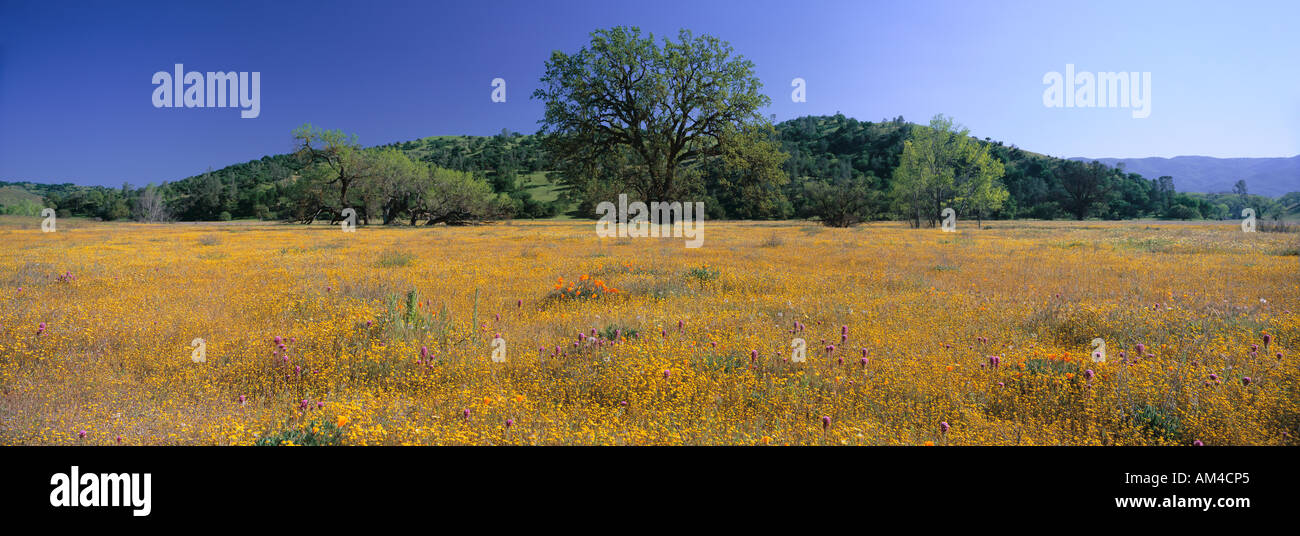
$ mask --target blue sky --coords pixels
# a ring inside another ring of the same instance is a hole
[[[173,180],[291,149],[290,130],[305,122],[355,133],[365,146],[435,135],[535,132],[543,107],[530,97],[551,50],[577,51],[594,29],[632,24],[658,36],[675,36],[679,27],[720,37],[755,64],[778,120],[837,112],[870,121],[899,116],[922,123],[938,112],[953,116],[976,134],[1055,156],[1118,157],[1201,155],[1224,157],[1297,155],[1300,147],[1300,2],[943,2],[692,1],[258,2],[0,2],[0,180],[140,185]],[[154,108],[152,73],[171,70],[175,62],[195,71],[260,71],[261,115],[243,120],[234,109]],[[1151,71],[1151,117],[1135,120],[1127,109],[1045,108],[1043,74],[1064,70],[1067,62],[1080,71]],[[791,78],[807,80],[807,102],[790,102]],[[507,81],[507,102],[491,102],[492,78]]]

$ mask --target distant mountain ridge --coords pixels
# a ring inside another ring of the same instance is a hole
[[[1256,158],[1220,158],[1201,156],[1179,156],[1171,158],[1156,157],[1138,158],[1091,158],[1075,157],[1070,160],[1087,161],[1095,160],[1112,167],[1122,162],[1126,171],[1140,174],[1147,179],[1154,179],[1164,175],[1173,177],[1175,188],[1181,192],[1222,193],[1231,192],[1236,180],[1246,180],[1248,193],[1277,197],[1293,191],[1300,191],[1300,155],[1290,157]]]

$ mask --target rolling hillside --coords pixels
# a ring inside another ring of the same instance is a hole
[[[746,204],[753,200],[732,196],[715,176],[706,177],[702,185],[713,211],[709,217],[728,219],[780,219],[799,216],[800,206],[808,206],[806,185],[810,181],[859,181],[874,191],[875,214],[887,217],[890,186],[906,138],[916,125],[899,118],[872,123],[838,115],[798,117],[775,125],[781,147],[790,157],[782,167],[791,180],[761,212]],[[1191,156],[1173,158],[1097,159],[1108,166],[1124,165],[1124,173],[1112,170],[1110,175],[1115,184],[1109,201],[1091,214],[1102,219],[1224,217],[1220,199],[1176,199],[1171,191],[1157,192],[1153,181],[1163,175],[1172,176],[1178,194],[1227,192],[1238,179],[1245,179],[1250,193],[1275,198],[1300,190],[1300,157],[1223,159]],[[493,136],[435,136],[380,146],[398,150],[417,161],[477,175],[496,191],[516,199],[515,218],[555,217],[580,211],[577,201],[547,174],[549,159],[539,137],[505,131]],[[161,188],[172,218],[189,221],[249,218],[275,219],[283,216],[283,207],[293,194],[289,186],[303,164],[290,154],[277,154],[169,182]],[[1003,182],[1010,193],[1010,203],[991,217],[1054,219],[1068,217],[1068,198],[1061,184],[1066,161],[991,140],[979,140],[991,145],[993,156],[1005,164]],[[103,187],[0,182],[0,212],[27,213],[40,204],[50,204],[72,215],[117,219],[130,217],[139,191]],[[1175,213],[1169,211],[1175,202],[1198,206]],[[1285,212],[1295,212],[1294,200],[1288,199]]]

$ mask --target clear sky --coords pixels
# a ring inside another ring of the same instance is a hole
[[[975,134],[1055,156],[1114,157],[1173,156],[1292,156],[1300,153],[1300,2],[1155,2],[953,1],[949,2],[687,1],[637,1],[289,2],[19,2],[0,0],[0,179],[114,185],[169,181],[291,149],[291,129],[305,122],[355,133],[364,146],[436,135],[535,132],[543,107],[531,97],[551,50],[575,51],[588,42],[591,30],[633,24],[658,36],[675,36],[679,27],[720,37],[755,64],[778,120],[837,112],[866,121],[897,117],[923,123],[938,112],[953,116]],[[260,71],[261,116],[243,120],[235,109],[154,108],[152,76],[180,62],[193,71]],[[1064,71],[1067,63],[1079,71],[1150,71],[1151,115],[1135,120],[1128,109],[1048,108],[1043,105],[1044,74]],[[807,81],[807,102],[791,102],[791,80],[797,76]],[[506,80],[506,103],[491,102],[492,79]]]

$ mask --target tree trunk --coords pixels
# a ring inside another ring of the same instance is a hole
[[[340,211],[349,207],[346,200],[347,198],[347,194],[350,184],[351,180],[342,178],[340,178],[341,191],[340,196]]]

